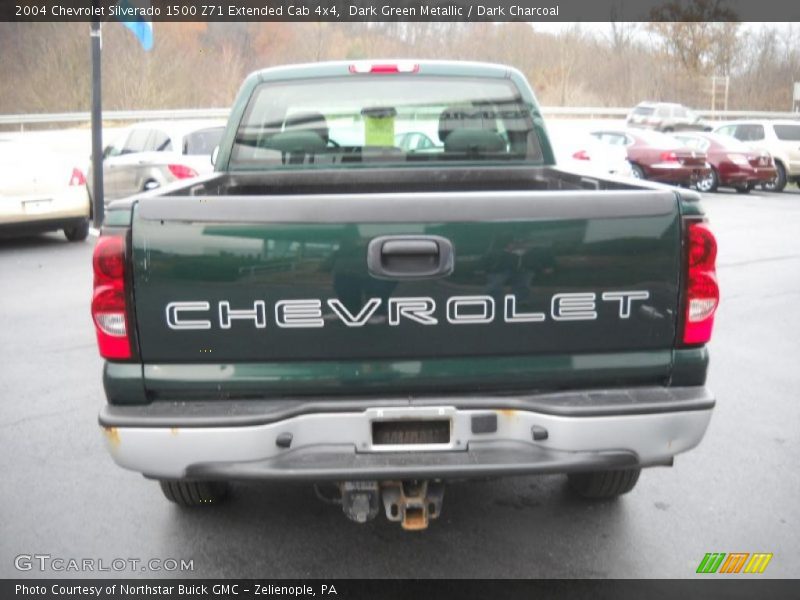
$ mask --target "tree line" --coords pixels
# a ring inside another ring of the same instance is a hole
[[[729,76],[727,108],[753,110],[791,110],[793,82],[800,81],[800,35],[796,25],[748,27],[734,22],[684,22],[575,24],[555,32],[538,30],[535,24],[517,23],[154,23],[155,49],[144,53],[133,35],[118,22],[103,23],[103,97],[105,110],[226,107],[231,104],[239,85],[248,72],[273,65],[338,59],[429,58],[486,61],[514,65],[528,77],[542,105],[550,106],[631,106],[643,100],[676,101],[697,109],[711,109],[713,76]],[[91,76],[88,23],[0,23],[0,83],[0,110],[1,114],[85,111],[89,109]],[[716,109],[723,108],[723,86],[716,87]]]

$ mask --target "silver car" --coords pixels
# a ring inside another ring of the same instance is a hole
[[[121,130],[113,143],[105,147],[103,152],[104,200],[108,202],[160,187],[174,181],[206,174],[212,171],[211,154],[221,138],[225,125],[225,121],[164,121],[140,123]],[[92,194],[92,175],[90,166],[88,175],[89,193]]]
[[[676,103],[652,102],[640,102],[629,114],[626,120],[627,127],[650,129],[666,133],[682,131],[710,131],[711,126],[692,111],[684,106]]]

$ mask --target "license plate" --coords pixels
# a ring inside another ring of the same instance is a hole
[[[27,214],[40,214],[46,212],[50,206],[52,200],[48,199],[44,199],[38,200],[23,201],[23,211]]]

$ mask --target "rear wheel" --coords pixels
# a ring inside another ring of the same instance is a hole
[[[87,238],[89,231],[89,220],[87,219],[78,224],[64,229],[64,234],[68,241],[73,242],[83,241]]]
[[[191,507],[217,504],[226,498],[230,486],[225,482],[171,480],[160,480],[159,484],[164,495],[168,500],[180,506]]]
[[[623,469],[571,474],[568,477],[569,484],[573,491],[586,499],[611,499],[631,491],[637,483],[641,472],[640,467],[630,469]]]
[[[643,179],[645,179],[645,175],[643,170],[639,165],[631,163],[631,167],[632,173],[634,178]]]
[[[787,181],[786,172],[783,164],[779,162],[775,162],[777,174],[774,180],[768,183],[762,184],[762,188],[767,191],[776,192],[781,192],[785,188]]]
[[[716,170],[712,167],[708,175],[697,181],[695,185],[698,191],[703,192],[714,192],[717,190],[719,183],[719,178]]]

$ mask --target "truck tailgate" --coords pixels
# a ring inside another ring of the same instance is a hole
[[[141,199],[133,211],[132,234],[137,334],[143,363],[222,363],[550,355],[670,349],[674,342],[679,284],[680,224],[677,196],[668,190],[634,190],[630,191],[500,192],[212,197],[157,197]],[[452,272],[427,278],[415,267],[414,244],[402,246],[405,241],[446,240],[452,248]],[[396,278],[370,274],[368,259],[369,242],[384,236],[400,241],[399,268],[407,274]]]

